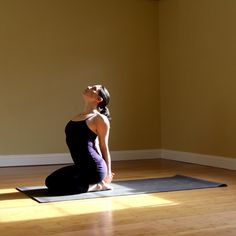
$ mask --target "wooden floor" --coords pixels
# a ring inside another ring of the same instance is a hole
[[[122,161],[113,163],[113,171],[116,173],[115,180],[171,176],[177,174],[187,175],[200,178],[227,183],[228,187],[160,193],[131,196],[73,201],[50,203],[38,203],[19,192],[15,190],[15,186],[38,185],[43,185],[45,177],[52,171],[60,167],[59,166],[20,167],[10,168],[0,168],[0,236],[31,236],[46,235],[61,236],[84,235],[88,236],[137,235],[143,235],[147,236],[154,235],[165,235],[176,236],[180,235],[197,236],[236,236],[236,171],[227,170],[177,162],[159,159],[155,160]]]

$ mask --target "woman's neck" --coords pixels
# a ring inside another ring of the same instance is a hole
[[[96,106],[88,104],[86,104],[82,113],[80,113],[85,115],[93,113],[98,113],[98,111],[96,107]]]

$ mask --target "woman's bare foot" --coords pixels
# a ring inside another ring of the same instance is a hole
[[[112,190],[112,187],[108,184],[103,181],[99,183],[94,185],[90,185],[88,191],[88,192],[101,191],[108,190]]]
[[[102,188],[102,190],[112,190],[112,186],[108,184],[104,181],[103,180],[100,184]]]
[[[89,185],[88,193],[89,192],[100,191],[100,187],[99,184],[95,184],[93,185]]]

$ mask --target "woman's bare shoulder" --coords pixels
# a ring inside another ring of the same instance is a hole
[[[110,126],[110,122],[108,118],[106,118],[108,117],[100,113],[99,113],[94,117],[95,119],[95,121],[97,124],[101,124],[105,125]]]

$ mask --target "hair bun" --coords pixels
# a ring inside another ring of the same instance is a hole
[[[108,117],[109,120],[111,120],[109,109],[108,110],[107,106],[110,100],[110,95],[107,89],[103,86],[101,86],[101,90],[100,88],[98,95],[102,98],[102,101],[98,104],[97,108],[98,108],[100,113]]]
[[[107,116],[108,119],[111,120],[109,109],[105,106],[99,106],[99,112],[104,115]]]

